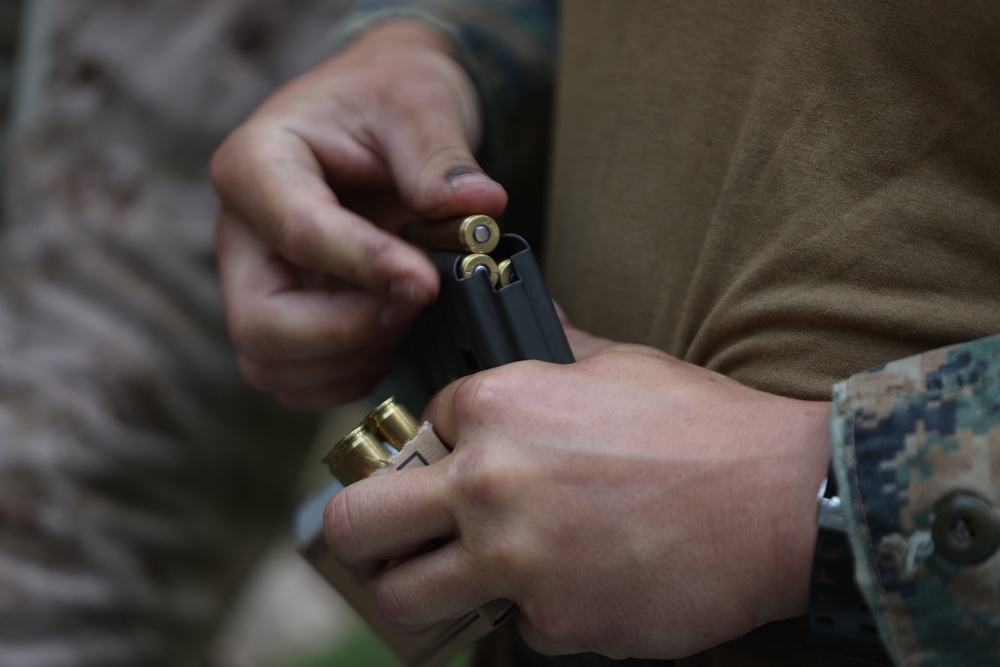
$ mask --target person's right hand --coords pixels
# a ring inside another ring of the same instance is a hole
[[[352,400],[367,391],[386,369],[411,320],[438,294],[438,275],[424,254],[395,235],[405,223],[420,218],[435,220],[476,213],[498,216],[506,206],[506,191],[483,173],[473,156],[481,130],[481,114],[474,86],[453,56],[445,38],[419,22],[393,21],[374,27],[333,58],[279,90],[226,139],[213,158],[212,177],[222,203],[216,222],[216,241],[228,327],[245,377],[254,387],[274,393],[288,406],[314,410]]]

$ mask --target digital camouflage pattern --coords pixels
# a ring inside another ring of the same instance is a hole
[[[929,667],[997,664],[1000,659],[1000,554],[974,566],[961,566],[934,552],[930,532],[937,504],[959,490],[987,501],[997,510],[1000,468],[995,462],[1000,451],[1000,335],[890,363],[853,377],[835,386],[832,432],[835,470],[848,513],[859,583],[879,622],[881,633],[901,665]]]

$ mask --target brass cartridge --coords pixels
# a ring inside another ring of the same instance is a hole
[[[366,421],[336,443],[323,460],[333,475],[345,486],[364,479],[385,465],[390,456],[381,439]]]
[[[509,258],[501,261],[498,265],[498,270],[499,278],[498,282],[500,287],[503,287],[511,283],[515,278],[514,269],[512,260]]]
[[[392,396],[386,400],[366,417],[366,421],[382,439],[398,451],[418,434],[420,425],[410,412]]]
[[[488,271],[490,282],[494,287],[498,284],[499,276],[499,269],[496,262],[489,256],[482,254],[469,254],[460,259],[458,269],[461,278],[466,278],[471,276],[478,271]]]
[[[495,249],[500,239],[499,225],[491,217],[484,215],[474,215],[445,221],[422,221],[411,224],[406,231],[406,237],[411,241],[433,251],[481,253],[486,254]]]

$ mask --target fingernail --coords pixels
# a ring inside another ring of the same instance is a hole
[[[495,181],[482,172],[471,167],[463,166],[453,168],[447,173],[445,177],[448,184],[452,189],[459,189],[473,185],[495,184]]]

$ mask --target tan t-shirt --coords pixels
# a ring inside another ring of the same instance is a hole
[[[733,2],[727,1],[573,0],[563,3],[557,119],[547,257],[549,287],[578,326],[610,338],[652,345],[767,391],[804,398],[828,399],[833,383],[863,369],[918,352],[1000,331],[1000,4],[992,0],[962,2]],[[771,626],[683,663],[687,665],[834,665],[840,661],[799,650],[803,624],[789,621]]]
[[[797,397],[826,399],[833,382],[874,365],[936,347],[1000,331],[1000,27],[1000,5],[992,0],[962,2],[732,2],[724,1],[574,0],[563,4],[555,151],[547,258],[549,288],[580,327],[611,338],[649,344],[762,389]]]

